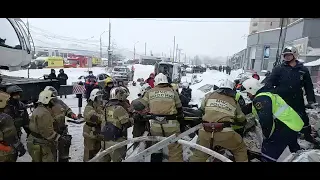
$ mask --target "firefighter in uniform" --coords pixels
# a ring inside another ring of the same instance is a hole
[[[39,94],[38,105],[36,109],[34,110],[30,119],[29,127],[31,132],[27,139],[27,146],[29,154],[32,158],[32,162],[57,162],[57,152],[60,147],[65,146],[70,146],[71,142],[71,135],[59,135],[54,129],[53,109],[55,105],[53,102],[56,98],[50,90],[44,90]]]
[[[102,127],[103,127],[101,133],[105,139],[101,142],[102,150],[104,150],[114,145],[127,139],[127,129],[132,126],[133,122],[128,113],[126,109],[121,105],[121,101],[125,100],[127,96],[126,92],[123,88],[119,87],[114,87],[110,92],[110,99],[105,108],[105,117],[107,117],[103,120]],[[110,154],[104,157],[104,162],[110,162],[112,159],[112,162],[121,162],[121,160],[125,158],[126,152],[126,146],[117,149]]]
[[[198,140],[197,144],[212,149],[217,146],[230,150],[233,154],[236,162],[248,162],[247,150],[246,146],[241,136],[231,128],[231,124],[237,124],[242,125],[246,123],[246,119],[245,116],[241,110],[239,103],[236,101],[234,96],[227,91],[233,90],[234,84],[231,80],[225,79],[220,85],[219,89],[213,92],[206,94],[204,99],[201,105],[201,110],[204,111],[203,121],[205,122],[203,128],[199,130]],[[191,157],[191,161],[196,162],[205,162],[209,156],[201,151],[195,150],[194,154],[195,155]]]
[[[102,138],[101,137],[101,124],[102,122],[105,118],[102,103],[102,92],[98,89],[94,89],[90,94],[89,101],[85,108],[84,113],[84,119],[85,123],[83,128],[84,146],[84,156],[83,158],[84,162],[88,161],[91,159],[100,151]]]
[[[147,102],[146,102],[142,99],[146,92],[151,89],[151,86],[148,84],[144,84],[141,88],[137,99],[133,100],[131,104],[131,108],[133,112],[133,114],[132,116],[134,120],[133,131],[132,133],[134,138],[142,136],[145,131],[150,131],[150,125],[149,120],[143,118],[143,115],[147,114],[149,111],[149,109],[147,107]],[[139,143],[136,143],[135,146],[136,147]]]
[[[23,91],[22,90],[19,86],[15,85],[11,86],[10,85],[7,89],[7,93],[11,96],[5,109],[4,112],[9,115],[13,118],[18,135],[19,139],[21,138],[21,134],[22,134],[21,128],[23,128],[27,134],[27,137],[30,133],[29,127],[29,115],[26,108],[25,104],[20,101],[20,95]]]
[[[148,91],[146,93],[143,98],[148,104],[148,107],[150,111],[150,114],[157,116],[161,116],[166,118],[166,120],[161,122],[155,120],[151,120],[150,131],[152,136],[160,136],[167,137],[171,135],[176,133],[180,133],[185,130],[185,124],[183,116],[183,112],[181,102],[178,94],[170,85],[167,78],[164,74],[160,73],[155,77],[155,87]],[[173,143],[168,146],[169,151],[168,158],[169,162],[183,162],[182,146],[177,143]]]
[[[60,99],[57,98],[52,101],[54,103],[54,107],[52,108],[54,121],[54,129],[58,134],[63,135],[68,135],[68,125],[66,124],[65,119],[66,116],[75,120],[77,120],[78,119],[76,114],[72,112],[71,108],[64,103],[61,99]],[[68,162],[70,157],[69,156],[69,152],[70,146],[64,146],[63,149],[59,149],[58,152],[58,162]],[[58,92],[57,91],[54,87],[50,86],[48,86],[44,89],[47,90],[48,90],[52,92],[54,97],[56,97],[58,96]]]
[[[270,162],[274,162],[278,159],[288,145],[291,152],[297,152],[300,148],[298,142],[297,144],[298,132],[303,128],[304,124],[302,119],[297,112],[286,103],[279,95],[271,93],[270,89],[264,88],[262,84],[257,80],[252,78],[243,82],[243,86],[248,95],[253,101],[252,111],[261,124],[262,131],[264,138],[261,149],[261,153],[263,157],[262,161]]]
[[[20,157],[24,155],[26,151],[23,145],[20,141],[14,123],[14,121],[10,116],[3,112],[8,100],[9,100],[10,96],[10,95],[0,91],[0,162],[16,162],[18,156]]]
[[[103,100],[107,101],[108,99],[109,101],[110,93],[111,89],[114,87],[114,83],[112,78],[111,77],[107,77],[104,81],[105,86],[103,90]]]

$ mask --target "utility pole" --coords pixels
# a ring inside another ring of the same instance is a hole
[[[187,63],[187,57],[185,52],[185,55],[184,62]]]
[[[172,60],[174,63],[175,59],[175,55],[174,57],[175,49],[175,35],[174,37],[174,41],[173,44],[174,42],[173,50],[172,54],[173,52],[173,56]]]
[[[147,43],[145,41],[145,57],[146,55]]]
[[[136,51],[135,46],[139,41],[138,41],[134,43],[134,53],[133,62],[135,59]]]
[[[30,44],[30,31],[28,17],[27,20],[27,25],[28,37],[28,41]],[[28,68],[27,74],[28,72],[28,78],[30,78],[30,70],[29,69],[31,68]],[[33,59],[33,53],[32,55],[31,50],[30,48],[30,52],[32,56]],[[34,53],[35,53],[35,52],[34,51]]]
[[[280,64],[281,64],[281,55],[285,42],[286,35],[288,22],[290,20],[287,18],[280,18],[280,27],[281,25],[279,38],[277,52],[276,56],[276,60],[273,65],[275,67]],[[284,30],[284,33],[283,31],[283,27],[286,20],[286,26]],[[281,50],[280,48],[281,46]]]
[[[181,60],[180,55],[181,57],[181,50],[183,49],[178,49],[179,51],[179,64]]]
[[[176,51],[175,54],[176,52],[175,58],[176,56],[176,60],[173,62],[177,62],[178,52],[178,48],[179,50],[178,45],[178,43],[176,47]]]
[[[109,20],[109,38],[108,53],[108,67],[110,68],[112,64],[111,55],[111,26],[110,17]]]

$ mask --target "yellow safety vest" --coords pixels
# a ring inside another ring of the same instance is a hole
[[[235,100],[238,102],[240,98],[241,95],[238,91],[235,96]],[[243,128],[243,126],[233,125],[232,124],[232,128],[235,130]]]
[[[277,119],[284,123],[285,124],[291,129],[294,131],[298,132],[303,128],[304,124],[303,120],[301,118],[298,113],[289,106],[279,95],[270,93],[271,92],[263,92],[265,93],[260,93],[255,97],[263,96],[267,96],[271,98],[272,102],[273,123],[272,129],[270,134],[269,137],[271,136],[275,129],[275,124],[274,120]],[[253,104],[252,107],[252,113],[256,116],[254,117],[259,118],[257,114],[257,112]]]

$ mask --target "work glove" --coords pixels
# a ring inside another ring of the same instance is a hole
[[[132,117],[134,121],[134,122],[138,122],[143,120],[143,116],[138,113],[134,113],[133,112]]]
[[[73,113],[71,116],[72,119],[77,120],[78,119],[77,115]]]
[[[13,145],[15,150],[17,151],[19,157],[23,156],[26,152],[26,150],[24,146],[21,142],[19,142]]]

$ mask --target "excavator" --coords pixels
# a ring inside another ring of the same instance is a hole
[[[23,67],[27,67],[31,62],[33,54],[35,51],[34,44],[31,36],[26,27],[25,23],[19,18],[0,18],[0,55],[1,59],[0,64],[0,69],[4,70],[15,71],[21,70]],[[60,88],[58,80],[49,80],[29,78],[8,76],[1,74],[0,70],[0,87],[2,91],[5,91],[8,86],[14,85],[18,85],[23,90],[22,97],[22,101],[27,104],[31,103],[36,102],[41,91],[47,86],[52,86],[59,90]]]

